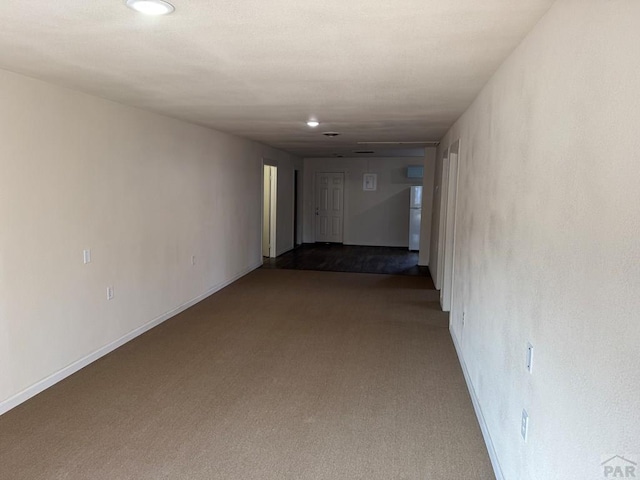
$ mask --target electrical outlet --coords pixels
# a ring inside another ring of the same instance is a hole
[[[465,326],[466,316],[466,311],[463,311],[462,316],[462,324],[463,328]]]
[[[196,263],[196,259],[195,255],[192,255],[191,258],[191,264],[193,267]]]
[[[530,343],[528,343],[527,346],[526,363],[526,367],[529,373],[532,373],[533,359],[533,345]]]
[[[91,261],[91,251],[90,249],[87,249],[83,250],[83,263],[86,264],[90,263]]]
[[[521,426],[521,435],[522,437],[525,442],[527,441],[529,424],[529,417],[527,412],[523,409],[522,413]]]
[[[114,291],[113,287],[109,286],[108,288],[107,286],[107,300],[112,300],[114,297]]]

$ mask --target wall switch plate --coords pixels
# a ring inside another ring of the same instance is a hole
[[[196,264],[196,259],[195,255],[192,255],[191,258],[191,264],[192,266]]]
[[[86,264],[90,263],[91,261],[91,251],[90,249],[87,249],[83,250],[83,263]]]
[[[528,372],[532,374],[533,356],[533,346],[530,342],[527,345],[526,367]]]
[[[521,436],[526,443],[528,435],[529,419],[528,413],[523,409],[522,413],[521,426]]]
[[[108,288],[107,286],[107,300],[112,300],[114,296],[114,291],[113,287],[109,286]]]

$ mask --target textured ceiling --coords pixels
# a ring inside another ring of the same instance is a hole
[[[122,0],[1,0],[0,9],[0,68],[22,73],[130,105],[137,106],[252,139],[303,156],[329,156],[334,153],[349,154],[356,150],[380,151],[385,147],[356,145],[363,141],[411,141],[438,140],[463,112],[496,69],[548,9],[554,0],[232,0],[172,0],[177,11],[166,17],[145,17],[127,8]],[[304,124],[309,117],[316,117],[323,123],[315,130]],[[324,131],[342,132],[336,139],[322,136]]]

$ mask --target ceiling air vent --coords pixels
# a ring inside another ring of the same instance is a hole
[[[323,135],[329,137],[335,137],[340,135],[340,133],[336,132],[324,132]]]
[[[376,152],[369,150],[364,150],[362,151],[356,151],[353,153],[358,154],[373,154]]]

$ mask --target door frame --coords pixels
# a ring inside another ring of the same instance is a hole
[[[299,232],[299,204],[300,190],[299,185],[300,179],[299,170],[294,168],[293,175],[293,239],[293,248],[295,248],[301,244]]]
[[[263,159],[263,168],[261,204],[262,206],[262,227],[261,232],[264,232],[265,224],[264,214],[265,208],[265,177],[268,171],[270,176],[269,181],[270,190],[269,203],[269,217],[268,221],[269,227],[269,257],[274,259],[277,255],[276,245],[277,235],[277,165],[270,164],[268,159]],[[264,234],[261,237],[261,256],[263,256],[264,250]]]
[[[435,282],[436,289],[441,291],[442,289],[444,273],[444,253],[447,206],[448,190],[449,166],[449,148],[446,148],[443,153],[440,189],[440,202],[439,206],[440,210],[439,220],[438,237],[437,241],[438,245],[437,268],[437,272]]]
[[[443,311],[450,312],[453,304],[454,289],[455,249],[457,214],[458,183],[459,175],[460,140],[456,140],[449,148],[448,161],[448,180],[446,202],[445,229],[443,233],[444,239],[443,259],[444,263],[442,282],[442,287],[440,291],[440,302]]]

